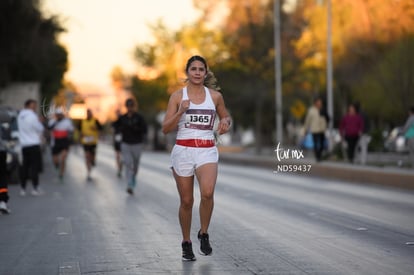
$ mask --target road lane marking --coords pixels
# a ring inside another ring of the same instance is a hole
[[[359,231],[367,231],[368,229],[364,227],[360,227],[355,230]]]
[[[57,222],[56,227],[56,231],[57,235],[68,235],[72,234],[72,228],[70,219],[62,217],[58,217],[56,218]]]
[[[81,275],[80,269],[79,262],[64,262],[59,265],[59,271],[58,275]]]

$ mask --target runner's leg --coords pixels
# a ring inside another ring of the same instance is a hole
[[[132,170],[133,175],[132,177],[134,188],[136,184],[136,179],[139,167],[140,160],[142,152],[142,149],[143,145],[141,144],[136,144],[132,146],[133,160],[133,172]]]
[[[42,154],[40,145],[39,145],[32,147],[31,158],[31,168],[30,170],[33,188],[37,191],[38,190],[39,182],[39,175],[42,169]]]
[[[196,174],[199,184],[201,197],[199,209],[200,217],[201,233],[207,233],[211,218],[214,206],[214,191],[217,178],[218,163],[208,163],[201,166],[196,169]]]
[[[59,176],[61,176],[62,177],[64,173],[65,169],[65,165],[68,153],[68,151],[69,150],[65,149],[60,153],[60,171]]]
[[[26,188],[27,182],[29,175],[29,168],[30,162],[28,148],[22,148],[22,153],[23,161],[21,169],[21,188],[23,192]]]
[[[179,216],[179,220],[182,232],[183,241],[189,241],[191,240],[190,236],[192,219],[192,211],[194,200],[193,194],[194,182],[194,176],[186,177],[182,177],[177,175],[173,169],[173,174],[176,181],[177,188],[180,198]]]

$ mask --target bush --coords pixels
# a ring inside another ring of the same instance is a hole
[[[368,147],[368,151],[379,152],[384,151],[384,140],[382,132],[382,130],[378,129],[374,129],[369,133],[371,137],[371,142],[370,142]]]

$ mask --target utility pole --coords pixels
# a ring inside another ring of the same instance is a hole
[[[280,0],[274,0],[274,29],[275,35],[274,33],[275,45],[275,85],[276,89],[275,93],[275,103],[276,137],[276,144],[283,143],[283,131],[282,108],[282,86],[281,84],[282,80],[281,57],[281,43],[280,10]]]
[[[329,130],[329,134],[331,137],[333,126],[334,115],[333,100],[333,72],[332,49],[332,7],[331,0],[327,0],[327,110],[330,117],[329,125],[328,126]]]

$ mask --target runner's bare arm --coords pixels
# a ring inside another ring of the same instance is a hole
[[[190,101],[188,100],[181,100],[182,96],[182,90],[180,90],[172,94],[170,97],[166,112],[162,126],[162,130],[164,134],[166,134],[177,129],[177,126],[182,114],[189,108],[189,105]]]
[[[228,132],[231,126],[231,120],[232,122],[230,115],[226,109],[223,97],[221,93],[216,91],[212,91],[215,99],[216,105],[216,111],[218,115],[220,120],[217,131],[220,135],[225,133]]]

